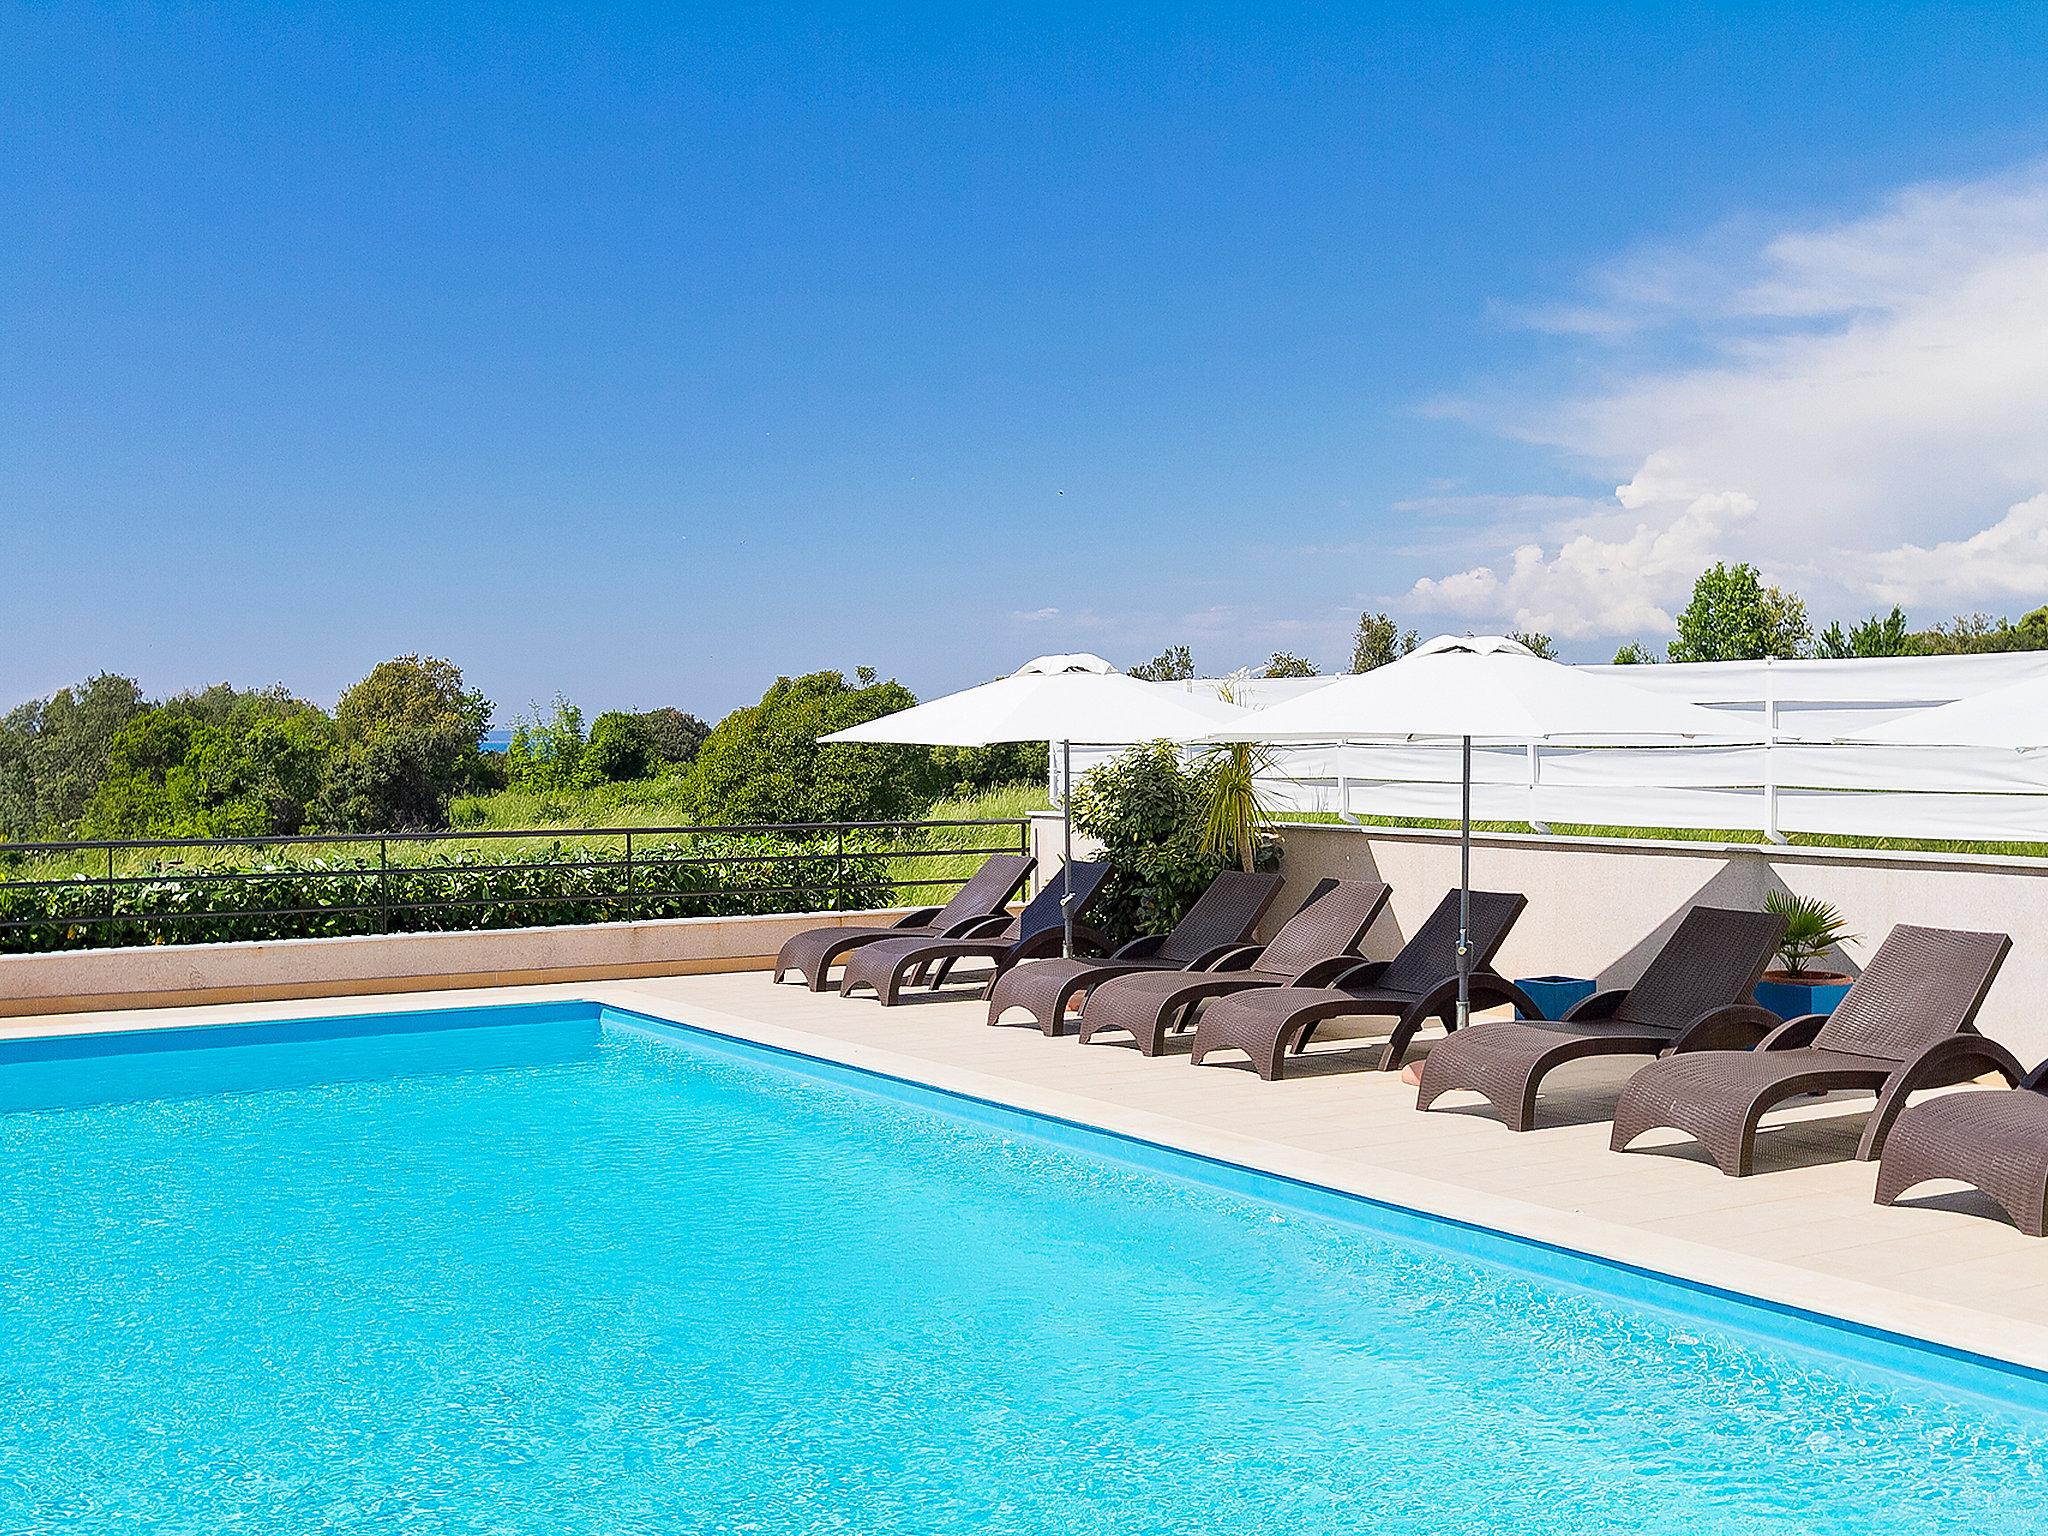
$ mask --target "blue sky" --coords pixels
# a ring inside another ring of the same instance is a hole
[[[1094,648],[1125,665],[1181,641],[1213,672],[1286,648],[1341,665],[1358,610],[1385,607],[1422,630],[1534,624],[1586,658],[1659,630],[1707,558],[1753,558],[1832,617],[1902,600],[1920,618],[2048,601],[2048,65],[2038,7],[1529,7],[717,9],[8,7],[0,13],[0,454],[0,704],[111,667],[158,689],[282,680],[324,701],[381,657],[411,649],[454,657],[509,714],[558,690],[587,705],[727,710],[780,673],[869,663],[927,693],[982,679],[1043,650]]]

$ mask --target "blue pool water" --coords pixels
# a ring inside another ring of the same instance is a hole
[[[1156,1154],[1101,1155],[1109,1140],[985,1114],[593,1008],[565,1006],[347,1025],[264,1029],[0,1048],[0,1532],[803,1533],[1652,1533],[2037,1533],[2048,1529],[2048,1413],[2040,1382],[1865,1340],[1830,1354],[1832,1330],[1719,1302],[1613,1271],[1628,1299],[1604,1292],[1600,1267],[1528,1250],[1545,1274],[1481,1255],[1457,1229]]]

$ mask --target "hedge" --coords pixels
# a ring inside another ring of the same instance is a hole
[[[845,844],[755,835],[697,837],[635,847],[630,879],[624,858],[558,843],[539,849],[467,851],[386,869],[359,857],[338,857],[291,864],[220,861],[199,866],[152,864],[111,891],[82,877],[38,886],[0,883],[0,926],[0,940],[0,952],[27,952],[157,944],[188,944],[401,932],[456,931],[678,917],[742,915],[818,909],[862,910],[888,905],[895,893],[880,843],[848,837]]]

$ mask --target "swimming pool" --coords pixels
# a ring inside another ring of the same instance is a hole
[[[1311,1533],[2037,1532],[2048,1528],[2048,1393],[2040,1378],[1903,1346],[1488,1235],[590,1005],[542,1005],[0,1045],[0,1531]]]

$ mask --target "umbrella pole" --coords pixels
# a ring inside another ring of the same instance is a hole
[[[1472,738],[1466,735],[1462,740],[1462,778],[1460,868],[1460,926],[1457,950],[1458,982],[1456,1010],[1456,1028],[1463,1029],[1469,1022],[1470,947],[1469,943],[1472,772]]]
[[[1073,884],[1071,876],[1072,853],[1071,790],[1071,742],[1061,741],[1063,833],[1063,861],[1061,875],[1063,886],[1060,900],[1063,935],[1063,955],[1071,960],[1074,951]]]

